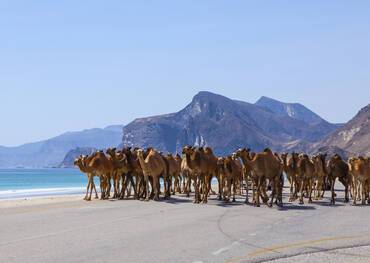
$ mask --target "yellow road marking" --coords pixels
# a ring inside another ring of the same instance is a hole
[[[283,245],[267,247],[253,252],[247,255],[231,259],[225,262],[229,263],[236,262],[245,259],[249,257],[255,257],[264,254],[274,252],[278,253],[282,250],[287,250],[285,249],[304,247],[308,245],[310,245],[322,243],[330,241],[343,240],[348,239],[352,239],[357,237],[359,236],[343,236],[339,237],[332,237],[324,238],[316,240],[312,240],[299,242]]]

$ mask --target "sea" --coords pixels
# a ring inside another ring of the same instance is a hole
[[[64,169],[55,168],[51,169],[0,169],[0,199],[25,199],[33,197],[52,196],[60,195],[83,194],[86,190],[87,180],[87,176],[79,171],[78,169]]]

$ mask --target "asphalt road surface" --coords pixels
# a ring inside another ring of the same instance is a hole
[[[152,262],[339,262],[370,262],[370,206],[355,206],[343,203],[343,192],[338,192],[339,200],[335,206],[329,206],[329,199],[303,205],[285,203],[283,208],[263,206],[259,208],[243,204],[243,198],[238,199],[236,203],[226,204],[217,200],[213,195],[207,205],[194,205],[192,200],[184,197],[173,197],[170,201],[148,202],[129,200],[92,201],[72,200],[61,202],[53,202],[28,206],[14,206],[0,209],[0,262]]]

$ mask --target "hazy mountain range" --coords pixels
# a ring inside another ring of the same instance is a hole
[[[59,166],[62,161],[70,150],[79,147],[90,147],[100,149],[106,148],[112,146],[117,146],[122,140],[122,126],[118,125],[110,126],[103,129],[98,128],[85,130],[77,132],[67,132],[59,136],[43,141],[32,143],[30,143],[15,147],[0,147],[0,167],[6,168],[21,167],[37,168],[42,167],[50,167]]]
[[[164,152],[180,152],[183,145],[212,146],[216,154],[221,155],[227,154],[241,147],[249,147],[256,151],[269,147],[276,151],[305,151],[311,153],[321,151],[332,153],[339,153],[346,157],[352,154],[370,154],[370,106],[365,107],[350,121],[346,124],[336,124],[330,123],[300,103],[285,103],[266,97],[261,97],[255,104],[231,99],[226,97],[208,92],[199,92],[185,108],[178,112],[174,113],[137,119],[125,126],[118,125],[75,132],[69,132],[44,141],[22,145],[17,147],[0,147],[0,167],[50,167],[59,166],[66,167],[71,166],[75,157],[81,154],[86,154],[96,149],[103,149],[114,146],[122,146],[145,147],[152,146]]]

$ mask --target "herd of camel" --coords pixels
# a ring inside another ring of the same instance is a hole
[[[177,193],[186,194],[188,198],[191,192],[194,191],[194,203],[207,203],[210,194],[217,194],[219,199],[226,202],[235,201],[235,196],[245,194],[246,198],[245,202],[250,203],[249,191],[251,191],[252,204],[259,207],[261,202],[270,206],[274,204],[283,205],[282,195],[284,184],[284,172],[289,182],[290,190],[289,202],[299,201],[299,204],[303,204],[306,198],[310,204],[313,200],[321,200],[324,196],[325,190],[331,190],[331,204],[335,204],[336,196],[334,186],[337,179],[343,184],[345,191],[345,202],[349,202],[351,196],[354,205],[359,201],[363,204],[370,203],[370,159],[363,157],[350,158],[347,163],[338,154],[327,159],[327,154],[319,154],[312,156],[302,153],[277,154],[267,148],[262,152],[254,153],[245,147],[226,157],[216,157],[211,147],[200,147],[184,146],[181,155],[163,154],[153,148],[143,149],[126,147],[121,150],[114,148],[107,149],[105,153],[101,151],[97,151],[90,155],[77,158],[74,163],[88,178],[85,200],[90,201],[93,190],[97,199],[98,195],[93,178],[97,176],[100,180],[101,199],[111,198],[113,186],[113,198],[123,199],[128,198],[133,194],[133,199],[146,200],[152,199],[158,200],[161,193],[166,199]],[[214,177],[218,181],[217,193],[213,191],[211,182]]]

